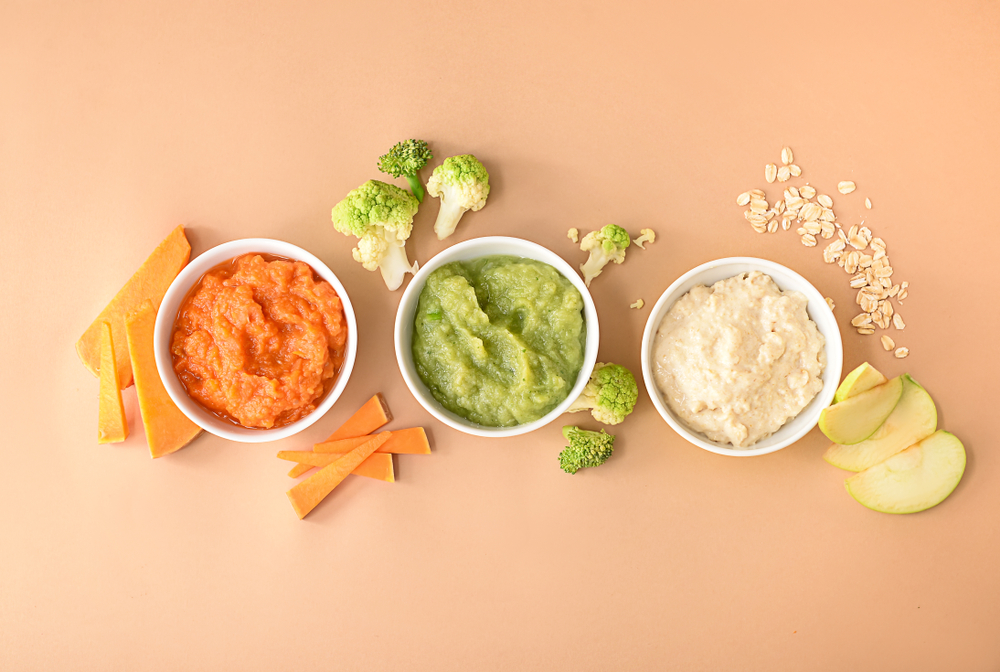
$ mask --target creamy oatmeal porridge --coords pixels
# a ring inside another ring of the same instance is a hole
[[[755,271],[728,278],[710,286],[695,286],[672,306],[660,323],[653,345],[653,370],[656,383],[668,406],[688,427],[719,443],[730,443],[737,448],[747,448],[770,435],[803,410],[823,387],[821,375],[826,364],[825,339],[807,313],[807,298],[799,292],[780,290],[769,275]]]

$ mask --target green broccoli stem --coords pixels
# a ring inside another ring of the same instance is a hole
[[[425,192],[423,187],[417,175],[407,175],[403,176],[407,179],[413,194],[417,199],[419,203],[424,200]]]

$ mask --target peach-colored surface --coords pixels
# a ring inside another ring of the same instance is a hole
[[[995,198],[1000,177],[1000,7],[996,2],[888,3],[720,3],[480,2],[388,3],[8,2],[0,4],[1,407],[5,416],[0,466],[0,670],[995,670],[1000,668],[1000,457],[995,438],[998,233]],[[836,300],[843,326],[853,313],[845,274],[799,244],[793,233],[757,236],[744,221],[734,196],[763,182],[763,168],[788,143],[807,180],[833,195],[843,221],[865,221],[887,240],[897,274],[913,283],[897,342],[913,351],[905,362],[889,358],[876,341],[845,330],[845,370],[868,358],[890,376],[908,370],[935,395],[944,427],[964,440],[970,459],[963,483],[941,507],[902,518],[868,511],[845,494],[842,473],[819,457],[827,444],[817,432],[771,456],[733,460],[694,448],[672,433],[643,395],[608,465],[569,477],[556,467],[562,441],[556,424],[519,439],[488,441],[460,435],[431,420],[408,394],[394,363],[391,337],[397,294],[351,259],[351,241],[331,230],[328,211],[348,190],[376,176],[376,157],[401,138],[428,138],[438,158],[473,151],[491,170],[489,206],[464,218],[454,238],[439,243],[431,231],[438,204],[428,200],[417,217],[410,256],[424,260],[454,241],[485,234],[522,235],[581,262],[564,231],[612,223],[657,230],[657,243],[605,272],[592,286],[602,323],[602,357],[639,369],[638,341],[650,305],[673,278],[703,260],[755,254],[788,265]],[[357,308],[362,345],[350,385],[330,414],[294,440],[241,446],[205,434],[182,451],[153,462],[146,451],[132,389],[124,392],[132,433],[123,445],[96,445],[97,381],[79,362],[72,344],[157,243],[178,223],[186,224],[194,254],[238,236],[275,236],[315,252],[339,274]],[[426,425],[434,454],[400,457],[395,484],[350,477],[303,522],[288,506],[286,466],[275,451],[303,449],[324,438],[377,390],[385,392],[397,419],[386,429]],[[851,198],[832,191],[841,178],[858,181]]]

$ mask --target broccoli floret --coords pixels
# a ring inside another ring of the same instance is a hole
[[[564,426],[563,434],[570,444],[559,455],[560,466],[566,473],[573,474],[583,468],[600,466],[612,455],[615,436],[607,433],[603,429],[598,432],[583,429],[573,426]]]
[[[580,397],[568,408],[567,412],[590,410],[593,417],[599,422],[610,425],[620,424],[633,410],[638,397],[638,387],[633,375],[626,367],[609,363],[597,363]]]
[[[477,211],[484,207],[490,191],[488,171],[474,155],[460,155],[448,158],[434,170],[427,184],[427,191],[431,196],[440,198],[440,208],[434,229],[440,241],[454,232],[463,214],[468,210]]]
[[[410,139],[397,143],[388,152],[379,158],[378,167],[380,171],[396,177],[406,177],[413,194],[420,203],[424,198],[424,190],[418,176],[419,172],[433,156],[426,141],[414,139]]]
[[[644,243],[648,243],[650,244],[654,243],[656,237],[655,232],[651,229],[640,229],[640,237],[632,241],[641,249],[646,249]]]
[[[418,266],[416,262],[411,266],[407,258],[405,243],[412,230],[412,221],[419,205],[417,199],[405,189],[376,180],[370,180],[353,191],[332,209],[332,221],[336,230],[346,235],[354,235],[360,240],[353,252],[354,259],[371,271],[379,269],[389,290],[397,290],[402,283],[405,273],[416,273]]]
[[[625,251],[632,242],[626,230],[619,226],[610,224],[597,231],[590,232],[583,238],[580,250],[591,253],[588,260],[580,267],[586,284],[589,288],[592,279],[600,275],[605,265],[611,262],[621,264],[625,258]]]

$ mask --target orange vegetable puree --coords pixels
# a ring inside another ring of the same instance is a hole
[[[220,416],[248,428],[271,428],[293,423],[313,411],[321,398],[330,390],[343,362],[347,333],[342,301],[329,283],[317,277],[310,266],[301,262],[247,253],[206,273],[182,304],[175,321],[171,347],[174,368],[187,393],[201,405]]]

